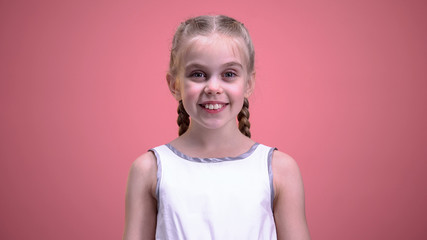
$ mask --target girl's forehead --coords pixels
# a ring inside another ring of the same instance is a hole
[[[202,57],[201,54],[221,54],[228,55],[228,57],[233,57],[238,60],[243,64],[246,64],[248,57],[248,55],[243,39],[239,37],[232,37],[226,36],[219,34],[212,34],[207,36],[198,36],[188,39],[183,49],[183,53],[182,57],[185,62],[192,58],[198,57]]]

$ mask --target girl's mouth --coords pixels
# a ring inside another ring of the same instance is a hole
[[[207,109],[211,109],[210,110],[214,109],[216,110],[221,108],[225,105],[221,104],[206,104],[203,106]]]
[[[208,103],[204,104],[199,104],[200,108],[201,107],[205,110],[212,113],[213,112],[218,112],[222,110],[227,104],[228,106],[228,103]]]

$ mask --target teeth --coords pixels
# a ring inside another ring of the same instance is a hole
[[[213,110],[214,109],[216,110],[221,108],[224,106],[221,104],[205,104],[204,108],[205,107],[207,109]]]

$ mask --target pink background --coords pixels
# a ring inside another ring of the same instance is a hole
[[[207,3],[195,1],[18,1],[0,0],[0,192],[0,239],[120,239],[123,230],[125,186],[130,165],[134,159],[149,148],[168,142],[177,135],[175,99],[168,92],[165,80],[171,39],[176,26],[187,17],[210,13],[221,13],[240,19],[250,30],[256,49],[257,86],[251,101],[252,133],[256,141],[276,147],[294,157],[299,164],[305,181],[307,218],[313,239],[426,239],[427,207],[427,162],[427,5],[425,1],[258,1],[254,3],[224,0]]]

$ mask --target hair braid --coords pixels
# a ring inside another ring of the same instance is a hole
[[[180,99],[177,111],[178,114],[177,123],[179,127],[179,136],[180,136],[187,131],[188,128],[190,123],[190,119],[188,114],[186,111],[182,102]]]
[[[249,117],[250,117],[249,110],[249,102],[247,98],[246,99],[245,97],[243,106],[237,117],[239,122],[239,129],[241,133],[250,138],[251,136],[250,130],[250,126]]]

